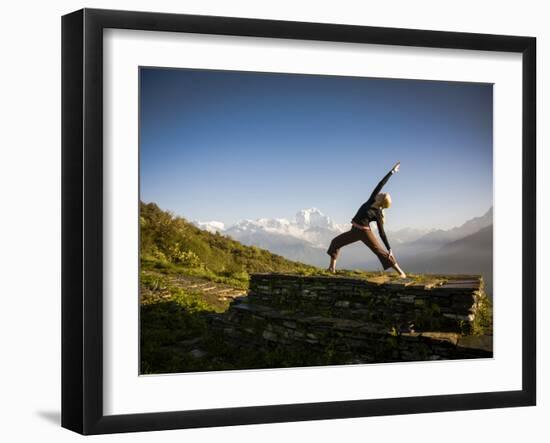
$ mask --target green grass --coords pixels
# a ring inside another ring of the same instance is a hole
[[[215,312],[215,308],[204,301],[199,293],[195,293],[170,285],[166,279],[160,276],[147,274],[142,272],[140,278],[141,297],[140,314],[140,334],[141,372],[145,374],[163,372],[175,372],[180,371],[182,367],[188,367],[192,370],[197,370],[195,360],[189,354],[188,350],[178,349],[183,341],[205,336],[208,332],[208,327],[205,315]]]
[[[477,313],[472,325],[471,333],[474,335],[481,335],[491,333],[492,335],[493,315],[493,309],[491,300],[487,296],[483,291],[481,298],[479,302]]]
[[[162,210],[153,203],[140,203],[140,256],[145,259],[196,269],[203,268],[220,276],[232,276],[244,272],[248,273],[259,272],[293,272],[311,270],[317,268],[301,263],[292,261],[254,246],[246,246],[224,235],[211,233],[198,228],[183,218]]]
[[[325,353],[313,352],[306,347],[302,349],[292,348],[280,345],[264,346],[238,353],[235,348],[228,346],[219,333],[209,329],[208,316],[220,311],[217,307],[206,302],[200,294],[184,290],[170,284],[167,277],[156,274],[152,275],[142,271],[140,280],[141,292],[140,322],[141,356],[141,374],[149,374],[263,368],[312,366],[344,363],[348,357],[328,347]],[[195,348],[206,352],[206,357],[202,358],[193,357],[192,352]]]
[[[298,275],[312,276],[343,277],[362,279],[374,282],[381,283],[397,281],[401,280],[398,274],[393,272],[355,270],[341,269],[336,271],[336,273],[332,273],[323,269],[315,268],[313,269],[301,270],[294,273]],[[431,283],[442,284],[446,282],[450,279],[457,277],[455,276],[432,274],[415,274],[409,273],[407,276],[407,280],[411,280],[411,284],[422,284],[426,285]]]
[[[160,273],[169,276],[181,275],[200,278],[205,280],[228,285],[240,289],[248,289],[250,275],[245,271],[235,272],[221,272],[217,273],[205,267],[190,267],[176,264],[149,257],[144,257],[141,261],[141,271],[150,271]]]

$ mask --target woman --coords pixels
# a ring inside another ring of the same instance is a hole
[[[384,230],[384,218],[383,209],[391,207],[391,196],[387,193],[380,193],[382,188],[393,174],[399,171],[400,162],[397,162],[387,175],[381,180],[372,193],[370,197],[359,209],[351,221],[352,225],[350,230],[339,235],[333,239],[327,251],[331,258],[330,264],[328,270],[335,273],[335,266],[340,248],[344,246],[360,240],[376,254],[385,270],[391,267],[399,273],[403,279],[407,276],[399,266],[393,254]],[[370,228],[371,221],[376,221],[379,234],[383,242],[387,249],[387,252],[382,248]]]

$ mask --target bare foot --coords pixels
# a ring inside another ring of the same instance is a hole
[[[329,268],[331,267],[327,268],[327,271],[331,273],[336,273],[336,272],[335,268]]]
[[[393,267],[395,271],[399,274],[400,278],[406,278],[407,276],[397,263],[396,263],[391,267]]]

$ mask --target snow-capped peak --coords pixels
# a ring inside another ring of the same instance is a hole
[[[254,231],[259,229],[263,230],[272,231],[284,231],[288,230],[291,224],[289,220],[282,218],[261,218],[254,220],[246,219],[242,220],[228,228],[228,230],[235,231]]]
[[[207,221],[203,222],[199,221],[193,221],[192,223],[199,228],[207,231],[212,233],[217,232],[222,232],[225,230],[225,226],[223,222],[217,221]]]
[[[341,227],[334,224],[331,219],[315,208],[310,208],[299,210],[292,221],[285,218],[260,218],[255,220],[245,219],[229,227],[225,230],[225,234],[241,241],[249,240],[253,236],[260,245],[265,238],[274,235],[281,236],[289,236],[314,246],[319,247],[325,247],[326,243],[336,235],[343,231]]]
[[[334,227],[334,224],[331,219],[316,208],[306,208],[308,209],[303,209],[297,212],[295,216],[296,224],[300,227],[305,229],[312,228],[325,228],[330,229]]]

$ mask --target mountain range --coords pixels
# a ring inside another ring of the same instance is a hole
[[[349,223],[343,224],[337,224],[315,207],[298,211],[293,220],[282,218],[261,218],[254,220],[246,219],[226,228],[223,222],[215,221],[204,222],[198,221],[192,222],[199,228],[212,232],[219,232],[232,237],[246,244],[248,242],[255,245],[276,243],[283,237],[293,237],[282,242],[293,244],[304,243],[311,247],[326,248],[333,237],[349,229]],[[436,230],[432,229],[423,229],[405,228],[397,231],[388,232],[392,239],[392,243],[399,244],[410,242]],[[372,229],[377,229],[374,224]]]

